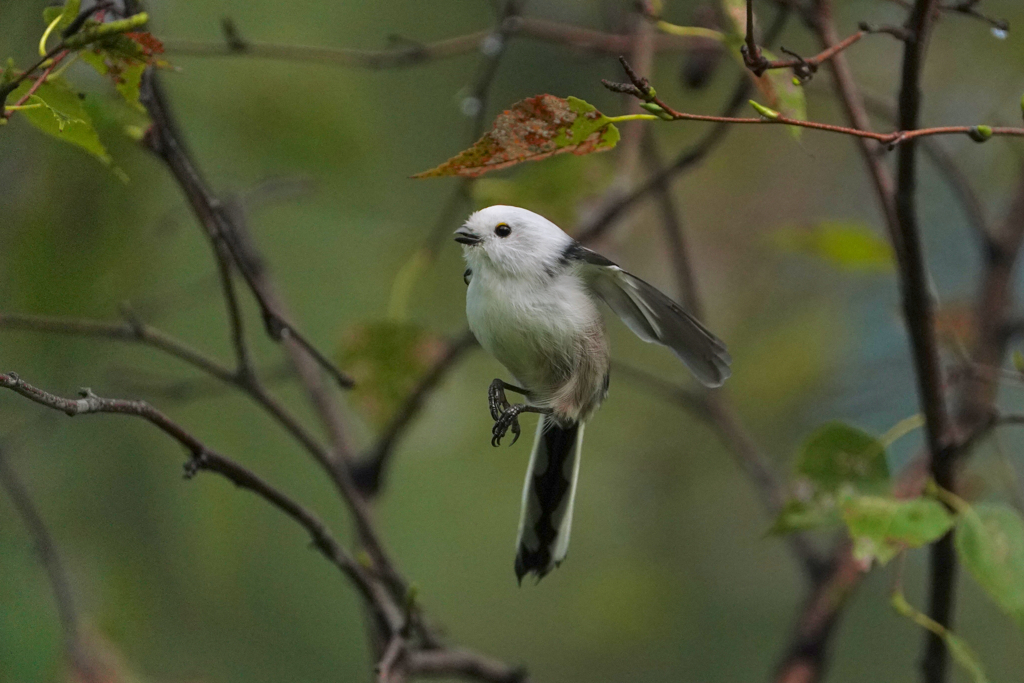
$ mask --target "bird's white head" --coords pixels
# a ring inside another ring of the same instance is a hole
[[[470,215],[464,225],[455,232],[455,240],[463,244],[464,257],[474,273],[489,268],[509,276],[540,276],[551,272],[573,240],[556,225],[542,216],[522,208],[495,204]]]

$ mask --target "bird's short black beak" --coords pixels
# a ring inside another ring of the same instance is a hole
[[[479,243],[483,240],[477,235],[466,228],[462,227],[455,231],[455,241],[462,244],[469,245],[474,245]]]

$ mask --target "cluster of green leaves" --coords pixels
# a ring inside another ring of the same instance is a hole
[[[989,503],[973,505],[931,483],[922,495],[910,499],[893,494],[894,483],[887,464],[886,449],[893,441],[922,423],[919,415],[900,423],[880,439],[843,422],[829,422],[811,434],[802,446],[795,461],[795,496],[787,502],[770,531],[777,534],[842,526],[852,538],[854,555],[867,566],[876,563],[884,566],[903,551],[933,543],[952,530],[955,534],[955,545],[962,563],[998,606],[1024,628],[1024,521],[1016,510],[1004,504]],[[979,683],[985,680],[981,668],[967,647],[954,635],[918,614],[896,596],[893,603],[901,613],[960,646],[950,650]]]
[[[19,115],[40,131],[85,151],[123,177],[123,172],[112,166],[112,160],[95,127],[89,110],[93,102],[64,79],[64,72],[79,59],[111,81],[133,114],[121,117],[126,123],[124,132],[137,138],[148,123],[139,100],[141,78],[146,66],[166,64],[157,56],[163,52],[162,44],[150,34],[140,30],[148,20],[148,15],[141,13],[122,19],[107,21],[89,11],[82,13],[80,0],[68,0],[64,5],[45,8],[43,12],[44,31],[40,41],[41,61],[27,72],[18,69],[12,59],[8,59],[0,81],[0,125],[14,115]],[[59,36],[53,47],[46,47],[52,36]]]

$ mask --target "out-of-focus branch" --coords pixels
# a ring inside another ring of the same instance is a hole
[[[503,663],[483,657],[474,653],[456,648],[421,650],[409,653],[407,667],[411,675],[423,677],[449,678],[456,677],[469,680],[483,680],[495,683],[528,683],[529,679],[526,670],[521,667],[510,667]]]
[[[361,491],[368,495],[376,495],[382,486],[384,477],[398,441],[403,437],[409,426],[423,408],[427,399],[467,352],[476,346],[476,340],[473,334],[467,330],[451,341],[447,342],[445,350],[423,377],[395,413],[377,441],[359,461],[352,468],[353,478]]]
[[[252,272],[251,265],[240,258],[231,239],[232,231],[224,205],[208,188],[186,147],[172,117],[156,75],[149,68],[143,76],[140,98],[152,121],[143,139],[145,145],[165,162],[179,184],[212,244],[219,262],[229,257],[239,270],[259,304],[268,335],[277,341],[293,340],[343,387],[350,387],[353,381],[343,373],[310,342],[275,308],[260,286],[258,275]],[[233,290],[230,286],[230,272],[221,275],[232,318],[236,349],[240,344],[240,316],[237,312],[237,304],[232,305]]]
[[[737,464],[753,485],[763,508],[768,515],[775,516],[781,511],[785,500],[785,487],[768,458],[745,429],[735,411],[721,392],[702,390],[696,394],[695,399],[700,407],[696,414],[712,427],[733,456]],[[697,290],[691,257],[686,245],[680,218],[671,196],[667,180],[662,180],[656,191],[661,211],[661,220],[671,252],[673,268],[691,311],[698,316],[704,307]],[[823,571],[822,558],[806,535],[797,533],[788,537],[793,553],[813,582]],[[651,173],[658,178],[663,170],[656,148],[649,144],[644,151]]]
[[[902,249],[895,204],[895,184],[889,170],[878,156],[877,147],[866,139],[858,138],[856,144],[875,188],[875,194],[898,259],[902,258]],[[828,62],[832,77],[834,89],[852,127],[870,131],[871,125],[861,94],[845,56],[841,52]],[[838,34],[835,27],[831,0],[815,0],[812,13],[808,17],[818,36],[820,44],[826,49],[838,43]]]
[[[84,683],[101,683],[102,679],[96,663],[83,643],[80,626],[81,622],[70,582],[52,537],[28,492],[8,463],[6,454],[0,446],[0,486],[6,491],[32,540],[51,586],[61,627],[65,654],[75,672]]]
[[[348,67],[375,69],[406,67],[455,57],[479,51],[482,45],[495,31],[488,29],[432,43],[403,40],[396,46],[385,50],[365,50],[300,46],[251,42],[241,37],[234,25],[229,23],[225,41],[221,43],[186,40],[164,40],[164,46],[167,54],[202,57],[246,57],[317,63]],[[630,36],[613,34],[534,17],[512,16],[502,20],[499,30],[507,35],[533,39],[589,53],[616,55],[628,52],[632,41]],[[716,42],[705,38],[658,34],[654,40],[654,49],[659,52],[681,52],[699,45],[712,45]]]

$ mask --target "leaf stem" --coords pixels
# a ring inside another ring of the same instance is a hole
[[[46,48],[46,43],[50,35],[60,22],[63,17],[62,13],[56,17],[48,26],[42,35],[39,44],[39,55],[44,58],[48,56],[48,51]]]
[[[705,38],[715,40],[719,42],[725,43],[727,39],[726,35],[721,32],[702,27],[694,26],[679,26],[662,20],[658,20],[655,25],[661,31],[668,34],[684,37]]]
[[[648,114],[631,114],[627,115],[623,115],[614,117],[607,117],[607,122],[614,123],[637,120],[660,120],[661,117]]]

